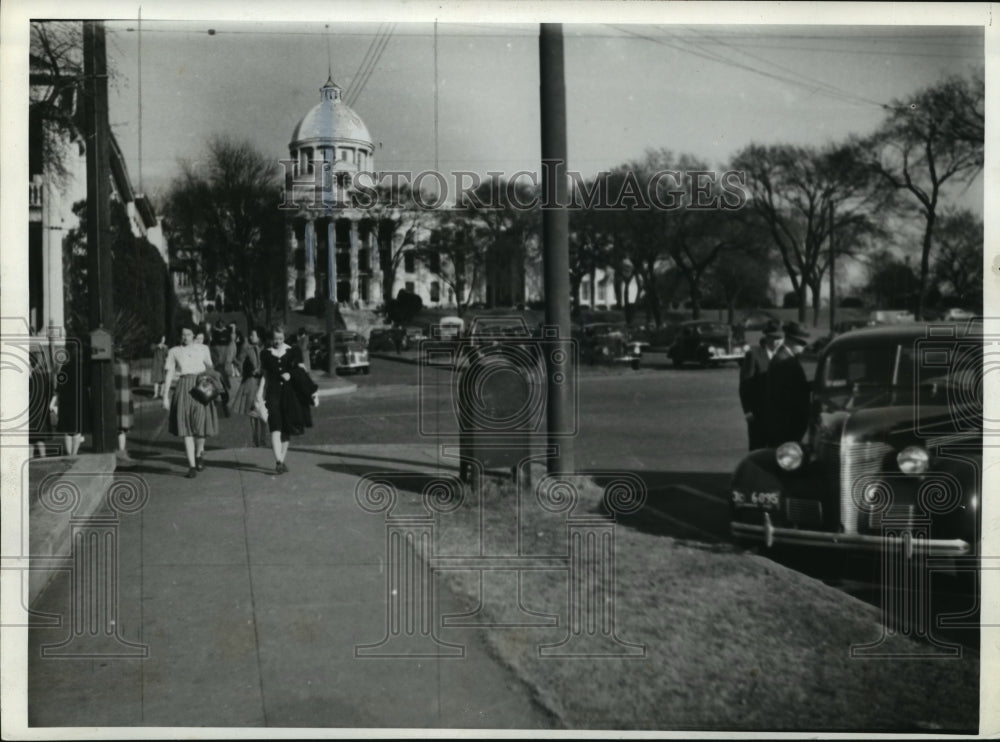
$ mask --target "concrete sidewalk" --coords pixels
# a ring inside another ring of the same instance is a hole
[[[77,630],[73,630],[73,583],[68,570],[56,577],[33,608],[63,617],[62,627],[33,629],[29,649],[29,721],[34,726],[261,726],[282,727],[555,728],[559,723],[535,701],[534,692],[487,652],[482,631],[441,626],[441,616],[471,608],[435,582],[434,633],[441,642],[465,646],[464,657],[355,658],[356,645],[380,643],[390,631],[388,587],[387,528],[384,514],[365,511],[354,498],[358,479],[371,472],[433,472],[439,465],[432,446],[317,446],[306,437],[294,439],[286,475],[275,475],[272,456],[267,449],[209,450],[204,471],[189,481],[182,451],[166,445],[134,451],[141,464],[129,471],[148,482],[148,501],[137,512],[121,514],[115,525],[119,563],[117,600],[100,629],[115,625],[103,643],[88,642],[87,626],[103,622],[76,613]],[[83,647],[84,658],[59,657]],[[395,628],[405,632],[408,618],[404,612]]]

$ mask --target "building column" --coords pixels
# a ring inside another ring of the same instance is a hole
[[[357,305],[359,297],[359,283],[358,279],[359,267],[359,240],[357,222],[352,219],[350,225],[350,303],[352,308]]]
[[[327,224],[328,265],[327,271],[328,285],[328,298],[337,301],[337,274],[336,251],[336,228],[335,221],[331,218]]]
[[[306,220],[305,227],[305,299],[314,298],[316,293],[316,285],[315,266],[316,244],[315,221],[311,218]]]
[[[298,246],[293,223],[290,219],[285,225],[285,240],[287,255],[287,280],[286,284],[287,300],[288,307],[292,308],[296,306],[298,302],[296,294],[297,270],[295,263],[295,252]]]
[[[383,288],[383,277],[380,262],[379,246],[374,229],[370,228],[367,233],[365,239],[369,250],[371,271],[372,276],[371,283],[369,290],[370,303],[373,307],[381,304],[383,300],[382,292]]]

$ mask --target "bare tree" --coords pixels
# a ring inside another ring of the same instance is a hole
[[[227,299],[240,307],[251,327],[260,314],[267,316],[282,303],[285,288],[287,261],[284,244],[284,215],[278,208],[278,164],[260,153],[248,142],[217,136],[209,142],[207,156],[197,170],[189,163],[182,165],[182,173],[170,187],[166,207],[166,226],[169,239],[187,252],[196,264],[203,291],[223,291]]]
[[[473,289],[479,283],[485,264],[489,243],[471,219],[463,213],[449,210],[441,212],[438,222],[431,232],[429,240],[417,245],[416,251],[420,260],[453,291],[457,307],[460,314],[467,309],[473,298]]]
[[[752,206],[767,226],[798,299],[799,321],[805,322],[808,292],[812,293],[813,323],[817,322],[823,278],[830,267],[830,239],[840,254],[849,254],[865,235],[879,232],[889,194],[878,189],[865,163],[863,151],[855,142],[821,149],[779,145],[767,147],[754,144],[744,149],[734,160],[734,167],[745,172],[752,199]]]
[[[936,257],[934,263],[934,277],[958,300],[981,311],[982,307],[983,263],[983,222],[968,210],[946,212],[938,222],[934,238],[937,245]]]
[[[37,171],[44,169],[56,185],[64,185],[68,174],[64,154],[66,142],[83,141],[78,119],[82,104],[79,98],[83,85],[83,58],[82,23],[70,21],[33,21],[30,28],[29,73],[30,86],[29,115],[31,134],[40,138],[30,143],[30,156],[37,159]]]
[[[383,273],[383,295],[387,300],[391,297],[399,267],[407,251],[415,246],[425,226],[426,217],[424,211],[418,207],[408,184],[402,183],[394,183],[390,185],[380,184],[375,188],[377,196],[366,212],[374,230],[380,258],[380,267]]]
[[[924,221],[919,277],[920,281],[916,311],[919,317],[923,313],[929,287],[930,261],[942,189],[950,180],[970,182],[982,171],[984,154],[984,82],[980,73],[969,79],[953,77],[891,104],[886,119],[879,130],[868,142],[871,153],[871,168],[893,189],[906,193],[915,201]]]

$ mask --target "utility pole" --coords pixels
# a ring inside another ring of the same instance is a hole
[[[829,328],[831,335],[834,333],[836,308],[835,275],[835,254],[834,231],[834,207],[832,201],[828,203],[829,221]]]
[[[84,105],[86,148],[87,196],[87,234],[89,321],[91,332],[102,329],[110,334],[113,320],[112,271],[110,229],[110,161],[105,30],[102,21],[83,21],[84,76],[85,80]],[[115,452],[117,435],[114,379],[109,347],[92,342],[90,358],[86,359],[90,367],[90,411],[95,453]]]
[[[546,325],[558,327],[559,339],[570,339],[570,309],[568,233],[566,109],[563,37],[561,24],[541,24],[539,42],[540,91],[543,223],[543,263]],[[554,474],[575,472],[574,438],[563,433],[575,430],[575,414],[576,354],[568,354],[569,368],[555,364],[551,353],[544,353],[547,375],[547,415],[549,444],[559,452],[548,461],[548,471]]]
[[[327,228],[327,276],[328,282],[327,293],[326,328],[328,339],[328,356],[327,375],[331,378],[335,378],[337,369],[335,342],[337,307],[337,273],[336,250],[336,225],[331,215]]]

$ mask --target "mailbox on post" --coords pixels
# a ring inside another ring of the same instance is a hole
[[[92,331],[90,335],[90,346],[91,350],[90,359],[96,361],[112,360],[112,338],[111,333],[102,327]]]
[[[461,476],[475,485],[478,471],[503,469],[518,477],[519,473],[528,478],[522,484],[530,486],[530,470],[526,467],[519,469],[519,465],[530,457],[532,440],[544,429],[545,411],[545,383],[536,341],[522,322],[518,325],[490,326],[482,322],[473,323],[469,336],[461,341],[455,364],[454,394],[460,433]]]

